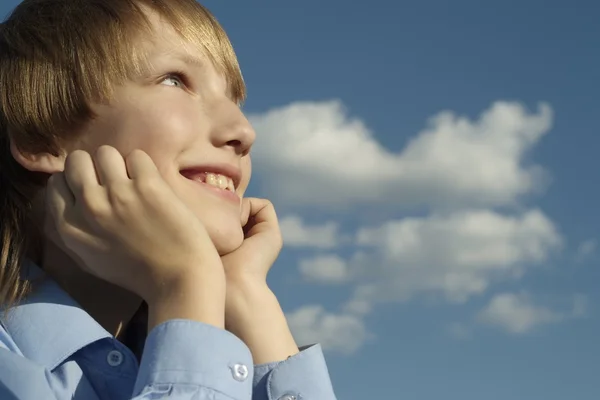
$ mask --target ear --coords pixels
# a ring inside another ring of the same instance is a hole
[[[66,157],[62,153],[57,156],[47,152],[39,153],[29,153],[21,151],[14,143],[14,141],[10,140],[10,149],[12,155],[17,162],[26,169],[33,172],[41,172],[51,174],[63,171]]]

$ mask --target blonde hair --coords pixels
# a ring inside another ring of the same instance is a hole
[[[245,84],[232,46],[225,32],[210,12],[194,0],[24,0],[0,27],[0,305],[11,305],[28,292],[30,283],[20,276],[22,264],[33,246],[29,225],[33,198],[46,181],[47,176],[29,171],[16,162],[10,151],[11,141],[20,151],[34,154],[44,152],[58,155],[62,144],[73,140],[84,125],[94,117],[90,104],[109,100],[115,83],[123,82],[144,67],[144,56],[136,42],[141,35],[153,33],[145,8],[155,12],[178,32],[185,41],[199,48],[225,77],[233,100],[239,102],[245,99]]]

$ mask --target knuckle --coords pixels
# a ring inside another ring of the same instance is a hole
[[[69,240],[77,235],[78,231],[74,226],[68,223],[64,222],[64,223],[57,224],[57,228],[58,236],[63,242],[68,242]]]
[[[266,199],[262,199],[264,206],[264,207],[269,208],[274,208],[274,205],[270,200]]]
[[[135,180],[136,189],[145,196],[153,196],[161,192],[163,189],[161,184],[161,180],[156,177],[144,177],[143,179]]]
[[[107,204],[97,191],[84,187],[81,193],[81,201],[83,209],[90,214],[97,217],[105,217],[110,214],[110,209]]]
[[[110,204],[119,209],[129,206],[133,203],[135,198],[128,185],[124,185],[114,184],[109,187],[108,192],[108,196]]]
[[[142,164],[149,156],[143,150],[137,149],[135,149],[129,153],[126,157],[126,163],[129,165],[135,165]]]

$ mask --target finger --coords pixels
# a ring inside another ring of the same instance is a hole
[[[250,198],[244,198],[242,199],[241,212],[241,226],[244,227],[247,225],[250,216],[251,206],[250,202]]]
[[[134,150],[127,156],[126,161],[126,165],[129,176],[133,179],[139,179],[144,178],[158,174],[158,170],[155,163],[148,154],[141,150]]]
[[[60,229],[55,229],[49,236],[50,240],[60,249],[64,252],[80,267],[88,273],[95,274],[95,271],[88,268],[84,260],[80,255],[77,249],[86,248],[94,248],[106,253],[110,252],[111,250],[107,243],[98,237],[77,226],[71,224],[67,222],[62,225]]]
[[[67,183],[64,173],[60,172],[54,174],[48,179],[45,196],[45,202],[46,210],[53,223],[52,225],[55,226],[57,221],[63,219],[67,209],[67,207],[73,207],[75,202],[75,198]]]
[[[118,150],[110,146],[101,146],[96,151],[94,158],[94,163],[101,185],[106,186],[110,185],[116,182],[127,180],[129,179],[125,162],[123,157]]]
[[[95,166],[90,154],[81,150],[76,150],[68,155],[65,162],[65,166],[64,175],[66,183],[73,194],[76,200],[81,199],[83,195],[84,190],[100,186],[96,173]]]
[[[274,233],[279,233],[279,225],[277,215],[274,206],[269,200],[257,198],[247,198],[250,208],[249,217],[247,225],[252,224],[253,226],[247,226],[249,235],[251,235],[268,230]]]

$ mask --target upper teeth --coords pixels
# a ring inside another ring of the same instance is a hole
[[[234,184],[232,179],[226,176],[219,174],[210,173],[206,173],[205,182],[207,184],[217,187],[221,189],[227,189],[225,190],[235,191]]]

